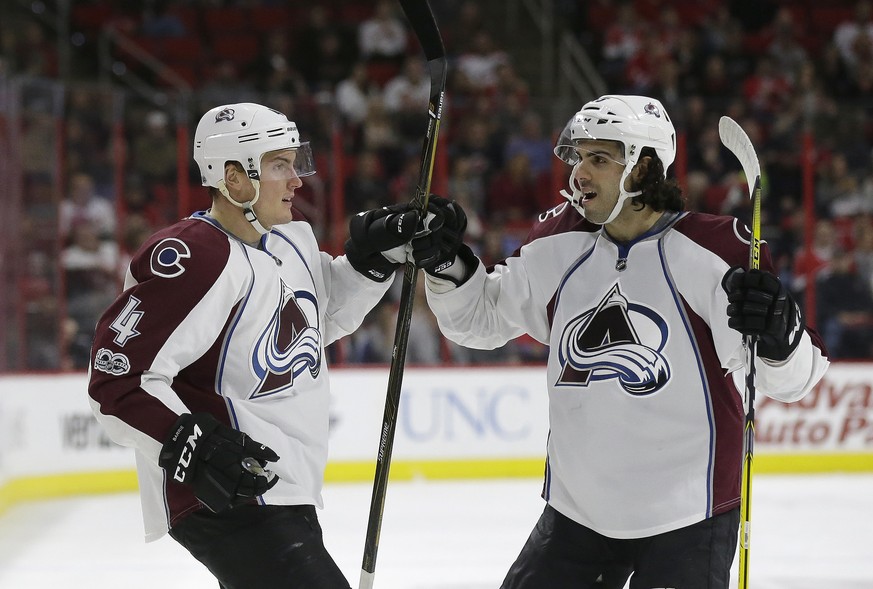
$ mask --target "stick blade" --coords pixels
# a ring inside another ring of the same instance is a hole
[[[753,145],[747,134],[737,122],[728,116],[722,116],[719,121],[718,129],[721,141],[735,156],[740,161],[749,185],[750,197],[753,197],[754,187],[761,174],[760,165]]]

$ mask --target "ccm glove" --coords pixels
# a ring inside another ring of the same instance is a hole
[[[804,331],[804,323],[799,307],[789,292],[777,277],[771,273],[759,270],[745,270],[740,267],[733,267],[724,276],[722,284],[728,296],[729,304],[727,308],[728,325],[744,335],[758,338],[757,351],[761,357],[776,361],[785,361],[797,347]]]
[[[195,496],[214,512],[220,512],[264,493],[278,482],[278,478],[265,469],[267,462],[276,462],[279,458],[273,450],[252,440],[245,434],[222,424],[207,412],[181,415],[164,444],[159,457],[159,463],[174,481],[192,486]]]
[[[405,245],[414,236],[419,220],[419,213],[408,204],[402,204],[361,212],[351,218],[349,226],[349,238],[345,243],[345,253],[350,263],[358,272],[377,282],[383,282],[389,278],[398,267],[406,261]]]
[[[458,203],[436,195],[431,195],[428,204],[428,214],[425,220],[425,228],[412,240],[413,256],[417,267],[424,269],[428,274],[451,280],[457,284],[463,283],[478,263],[471,250],[462,243],[467,224],[466,214]],[[460,261],[465,267],[464,272],[453,272],[452,268]]]

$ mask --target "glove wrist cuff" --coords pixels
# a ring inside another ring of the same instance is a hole
[[[450,281],[456,286],[460,286],[466,282],[474,273],[479,264],[479,260],[468,245],[462,243],[455,257],[454,262],[442,271],[436,271],[433,269],[426,269],[427,273],[432,276]]]

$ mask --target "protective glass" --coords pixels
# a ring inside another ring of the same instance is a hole
[[[574,118],[571,118],[566,124],[559,137],[553,150],[555,155],[564,162],[572,166],[579,162],[579,156],[575,150],[575,146],[571,138],[571,128]]]
[[[560,159],[573,167],[581,161],[579,153],[580,147],[584,152],[584,141],[599,139],[585,132],[589,135],[588,139],[572,139],[571,127],[575,120],[575,116],[568,121],[559,137],[553,150],[555,155]],[[609,160],[625,166],[625,162],[617,160],[604,156]]]
[[[298,147],[283,149],[265,153],[261,160],[260,180],[288,180],[312,175],[316,173],[314,160],[309,142],[304,142]],[[293,156],[281,155],[290,151]]]
[[[298,177],[303,177],[313,175],[316,173],[315,161],[309,142],[302,142],[296,152],[296,158],[293,165],[294,170]]]

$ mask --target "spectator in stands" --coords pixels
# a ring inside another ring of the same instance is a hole
[[[729,78],[724,59],[720,54],[712,54],[706,59],[698,84],[698,90],[707,102],[709,106],[716,105],[720,108],[724,107],[728,97],[732,95],[737,81]]]
[[[11,57],[13,73],[36,77],[52,77],[58,75],[58,52],[55,44],[51,42],[42,24],[34,20],[25,20],[13,38],[13,44]]]
[[[328,31],[318,41],[310,73],[309,81],[311,90],[316,91],[332,91],[338,83],[348,75],[354,62],[353,56],[347,53],[344,47],[343,39],[338,31]]]
[[[67,197],[62,200],[59,207],[59,228],[62,236],[67,237],[74,226],[83,223],[88,223],[97,231],[99,236],[104,239],[110,239],[114,237],[116,213],[114,205],[107,199],[96,194],[93,180],[89,174],[82,172],[77,172],[72,174],[69,180]]]
[[[350,337],[349,362],[356,363],[374,363],[387,364],[391,362],[398,310],[397,302],[386,297],[365,320],[364,324]],[[437,365],[442,362],[441,353],[442,338],[433,315],[430,311],[424,298],[424,290],[423,281],[418,281],[415,293],[415,312],[412,317],[410,325],[406,362],[413,365]]]
[[[838,25],[834,31],[833,42],[844,64],[850,72],[854,72],[860,63],[870,58],[868,51],[873,38],[873,3],[869,0],[859,0],[855,5],[853,18]]]
[[[642,32],[640,49],[626,61],[621,87],[622,91],[630,94],[649,95],[656,82],[659,65],[670,59],[670,46],[666,43],[660,31],[653,27]]]
[[[153,0],[145,3],[145,8],[142,14],[142,20],[140,26],[140,33],[145,36],[150,37],[180,37],[185,36],[189,32],[179,16],[172,11],[173,3],[171,0]]]
[[[291,64],[290,56],[289,36],[285,30],[275,29],[267,32],[261,41],[262,44],[258,55],[250,66],[254,79],[254,86],[259,92],[270,94],[276,93],[289,94],[299,99],[308,96],[308,88],[305,80],[301,73]]]
[[[148,190],[153,191],[157,186],[166,187],[171,186],[175,182],[178,165],[178,156],[175,139],[170,126],[169,116],[165,112],[158,110],[153,110],[145,116],[144,126],[136,131],[132,141],[132,148],[131,153],[133,170],[139,174],[145,182]]]
[[[479,117],[472,117],[458,121],[459,135],[455,142],[452,158],[465,158],[469,160],[469,174],[474,176],[486,186],[490,183],[492,174],[502,166],[502,150],[492,137],[491,130],[489,126],[490,122]]]
[[[743,95],[750,104],[754,112],[764,117],[774,114],[788,102],[792,88],[791,81],[786,72],[776,69],[774,62],[769,56],[762,56],[757,61],[754,72],[743,81],[742,87]]]
[[[855,268],[862,283],[866,285],[873,297],[873,215],[863,215],[855,218],[853,226],[854,249],[852,253]]]
[[[870,358],[873,354],[873,296],[870,291],[869,285],[864,283],[855,270],[851,253],[841,249],[835,251],[825,271],[820,274],[816,283],[817,319],[821,334],[832,358]]]
[[[389,186],[384,177],[380,160],[378,154],[371,150],[363,150],[357,155],[354,168],[348,176],[345,183],[345,205],[347,211],[358,211],[378,208],[388,204]],[[412,196],[411,192],[406,200],[410,200]]]
[[[373,363],[386,364],[390,363],[393,346],[393,339],[395,331],[397,314],[397,304],[386,297],[368,314],[360,328],[348,337],[346,361],[353,364],[366,364]]]
[[[518,126],[508,140],[505,148],[504,159],[508,160],[518,153],[524,153],[527,157],[531,172],[537,178],[550,171],[552,163],[552,151],[553,141],[544,134],[542,117],[534,111],[529,111],[524,113]]]
[[[378,94],[378,90],[369,78],[366,62],[358,61],[353,67],[350,75],[337,84],[335,92],[335,98],[336,106],[345,123],[354,131],[358,131],[365,120],[370,106],[370,100]]]
[[[84,217],[72,225],[68,246],[62,251],[61,264],[64,272],[66,291],[66,310],[69,316],[76,324],[77,330],[70,343],[77,352],[72,359],[74,368],[81,369],[88,368],[89,346],[80,345],[83,340],[89,342],[98,318],[106,307],[115,298],[120,286],[118,265],[119,261],[118,249],[114,240],[101,238],[99,225]]]
[[[537,185],[527,154],[519,151],[506,161],[504,168],[495,173],[488,187],[487,200],[487,209],[489,213],[489,219],[493,221],[527,227],[534,221],[534,215],[539,211],[539,203],[536,197]]]
[[[57,152],[55,148],[60,140],[56,126],[57,121],[51,112],[52,105],[49,100],[41,97],[32,100],[25,107],[22,118],[21,134],[17,148],[22,168],[27,176],[49,177],[57,170]]]
[[[494,87],[490,91],[491,102],[495,105],[495,108],[506,111],[511,111],[518,105],[518,114],[529,106],[530,98],[530,91],[528,83],[520,76],[512,62],[507,59],[497,65],[495,70],[496,80]],[[521,118],[516,115],[516,119]]]
[[[814,284],[817,274],[827,267],[840,247],[838,241],[837,231],[832,220],[825,218],[816,221],[812,242],[808,251],[804,251],[798,254],[795,259],[794,276],[793,291],[801,291],[809,284]]]
[[[406,28],[396,13],[395,8],[395,3],[389,0],[379,0],[376,4],[373,16],[363,21],[358,27],[358,46],[361,56],[371,63],[379,62],[392,64],[399,67],[406,53],[408,40]]]
[[[388,112],[385,108],[383,99],[379,96],[370,99],[368,113],[362,131],[362,149],[376,151],[379,155],[387,175],[391,176],[402,167],[404,151],[396,128]]]
[[[483,14],[481,2],[477,0],[462,0],[457,12],[457,16],[453,21],[452,27],[443,27],[444,42],[448,51],[454,55],[466,52],[469,48],[470,44],[476,33],[486,25],[486,20]],[[435,7],[437,18],[440,18],[439,10],[443,6]],[[440,2],[434,4],[444,4]]]
[[[198,96],[199,101],[203,108],[207,109],[216,104],[222,104],[236,101],[247,102],[256,101],[258,96],[255,87],[248,77],[251,72],[244,71],[231,59],[221,59],[209,64],[209,75],[199,89]]]
[[[466,79],[468,85],[475,91],[481,92],[490,90],[496,87],[498,80],[498,68],[509,61],[508,55],[495,44],[493,37],[487,30],[482,29],[477,32],[472,40],[469,50],[459,55],[457,65],[459,71]]]
[[[383,93],[385,107],[395,123],[399,134],[404,141],[420,141],[423,125],[422,113],[426,113],[428,106],[430,94],[430,79],[426,71],[425,63],[420,55],[409,55],[404,61],[402,71],[386,83]]]
[[[795,22],[791,11],[783,6],[777,13],[775,20],[772,26],[773,37],[767,48],[767,52],[773,63],[775,70],[783,73],[792,84],[796,81],[804,64],[808,62],[807,52],[801,44],[798,38],[798,26]]]
[[[112,91],[105,88],[86,87],[70,87],[67,92],[68,97],[65,120],[66,170],[87,172],[92,178],[99,193],[106,196],[113,196],[113,158],[111,130],[112,104],[113,97]]]
[[[295,36],[296,42],[294,53],[296,67],[303,75],[312,92],[327,89],[332,90],[338,82],[347,77],[353,64],[357,59],[357,50],[352,33],[332,18],[325,5],[320,3],[313,3],[309,8],[307,21]]]
[[[819,216],[829,217],[843,215],[852,213],[853,204],[865,200],[860,188],[858,177],[851,171],[845,154],[837,152],[833,154],[828,161],[823,162],[816,188],[816,209]]]
[[[120,239],[119,260],[117,267],[119,272],[118,279],[118,284],[123,284],[124,274],[129,265],[133,255],[151,234],[155,232],[155,229],[144,215],[133,213],[127,213],[123,219]]]
[[[408,152],[405,156],[399,170],[394,174],[386,175],[389,179],[389,189],[392,203],[401,203],[408,202],[414,194],[419,182],[421,159],[420,153],[416,152]]]
[[[640,49],[642,45],[642,28],[639,17],[632,1],[626,0],[618,5],[615,17],[606,29],[603,36],[602,57],[599,67],[608,84],[615,85],[622,83],[626,66],[628,62]]]

